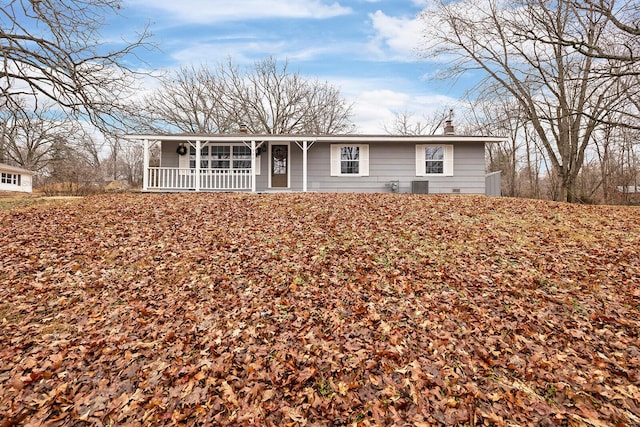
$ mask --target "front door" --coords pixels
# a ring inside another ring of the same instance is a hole
[[[278,188],[284,188],[288,187],[288,145],[271,145],[271,187]]]

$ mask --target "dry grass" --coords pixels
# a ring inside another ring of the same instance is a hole
[[[62,203],[66,203],[70,201],[74,201],[82,198],[83,197],[71,196],[45,196],[35,193],[24,193],[0,192],[0,210],[7,210],[23,208],[38,205],[48,205]]]

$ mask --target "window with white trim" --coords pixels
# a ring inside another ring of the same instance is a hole
[[[453,145],[445,144],[438,145],[434,144],[418,144],[416,147],[416,176],[453,176]]]
[[[210,169],[215,170],[247,169],[251,169],[251,148],[245,145],[206,145],[201,147],[200,156],[200,170]],[[196,147],[190,146],[188,152],[188,156],[180,156],[188,158],[188,168],[195,169],[196,163]],[[260,153],[256,157],[256,174],[260,176]],[[183,162],[181,161],[181,168]]]
[[[5,184],[10,184],[20,186],[21,184],[21,175],[19,174],[5,173],[1,173],[0,178],[0,183]]]
[[[369,175],[369,147],[367,144],[347,145],[332,144],[330,148],[331,152],[331,176],[343,176],[360,177]]]

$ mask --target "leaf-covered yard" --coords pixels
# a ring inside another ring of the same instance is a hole
[[[359,425],[640,425],[640,210],[636,208],[577,206],[539,201],[462,196],[294,194],[261,195],[239,194],[118,195],[89,197],[72,203],[0,211],[0,425]]]

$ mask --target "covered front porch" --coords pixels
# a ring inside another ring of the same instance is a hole
[[[248,192],[293,190],[308,192],[308,151],[316,141],[312,138],[296,138],[289,136],[263,135],[257,136],[233,135],[199,136],[177,135],[128,135],[128,139],[143,140],[143,192],[215,191],[243,191]],[[152,151],[156,153],[157,160],[151,165]],[[292,147],[296,152],[292,154]]]

